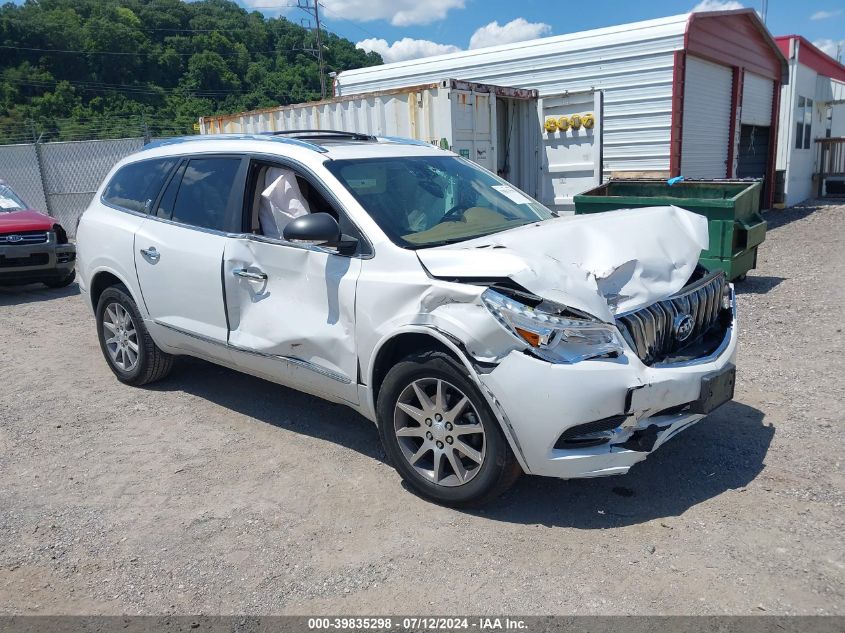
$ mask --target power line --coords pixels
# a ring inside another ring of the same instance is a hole
[[[380,39],[384,39],[367,29],[357,23],[342,16],[336,15],[335,17],[344,21],[348,23],[357,28],[363,32],[375,38]],[[322,2],[318,2],[321,7],[327,12],[332,13],[333,11],[331,8],[327,7]]]
[[[321,93],[321,98],[325,99],[326,95],[325,72],[319,10],[319,3],[315,0],[304,0],[297,0],[297,7],[310,16],[307,25],[303,19],[302,27],[316,33],[316,47],[307,51],[317,58],[319,67],[319,74]],[[314,28],[309,24],[312,17],[315,23]]]
[[[129,52],[123,51],[93,51],[58,49],[50,49],[4,45],[0,45],[0,49],[49,53],[79,54],[92,55],[145,56],[168,54],[175,54],[181,56],[190,57],[196,54],[207,52],[216,52],[206,50],[189,53],[181,53],[168,49],[160,51]],[[292,48],[281,48],[264,51],[245,51],[247,55],[262,54],[268,54],[282,52],[309,51],[309,49],[296,47]],[[222,57],[236,57],[244,53],[216,53]]]
[[[215,90],[192,89],[185,87],[153,89],[149,87],[124,84],[112,84],[101,82],[90,82],[67,80],[52,80],[14,79],[10,78],[3,80],[10,83],[38,88],[55,88],[60,82],[64,82],[82,91],[144,94],[159,95],[165,94],[188,95],[213,98],[220,96],[228,96],[234,94],[242,95],[268,92],[268,90],[260,87],[250,90],[233,89]],[[273,92],[274,97],[282,97],[301,98],[301,95]]]
[[[67,80],[56,80],[52,81],[42,80],[10,79],[5,79],[6,82],[38,88],[55,88],[61,82],[67,83],[79,90],[97,92],[111,92],[158,95],[165,94],[189,94],[199,96],[208,96],[238,94],[248,94],[253,91],[245,91],[237,89],[215,90],[210,90],[183,88],[165,89],[167,88],[154,89],[149,87],[128,85],[100,85],[93,83],[78,82]]]

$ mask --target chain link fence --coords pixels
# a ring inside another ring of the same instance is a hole
[[[0,145],[0,180],[6,181],[17,194],[31,207],[48,213],[59,221],[70,236],[74,238],[78,219],[87,207],[100,184],[115,163],[124,157],[141,149],[145,141],[144,137],[102,140],[47,142],[7,145]]]

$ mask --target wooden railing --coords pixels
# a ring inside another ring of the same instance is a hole
[[[823,183],[824,177],[833,176],[845,176],[845,137],[834,137],[832,138],[817,138],[816,142],[819,148],[817,158],[816,172]]]

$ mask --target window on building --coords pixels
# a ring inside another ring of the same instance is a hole
[[[796,133],[795,148],[799,149],[803,148],[804,115],[805,101],[804,97],[799,96],[796,108],[795,117]]]
[[[832,105],[828,104],[825,107],[825,137],[830,139],[832,128],[832,114],[833,110]]]
[[[812,137],[811,130],[812,126],[813,104],[813,100],[809,98],[806,99],[804,114],[804,136],[803,140],[804,142],[803,149],[810,149]]]

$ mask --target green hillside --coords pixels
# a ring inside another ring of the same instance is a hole
[[[291,8],[290,18],[266,18],[257,11],[249,12],[227,0],[208,0],[187,3],[180,0],[28,0],[22,5],[0,5],[0,143],[31,141],[33,133],[50,140],[136,136],[145,125],[152,136],[190,133],[199,116],[300,102],[320,98],[320,82],[314,33],[296,23],[306,13]],[[382,63],[379,55],[358,50],[350,41],[324,31],[323,40],[326,72]]]

